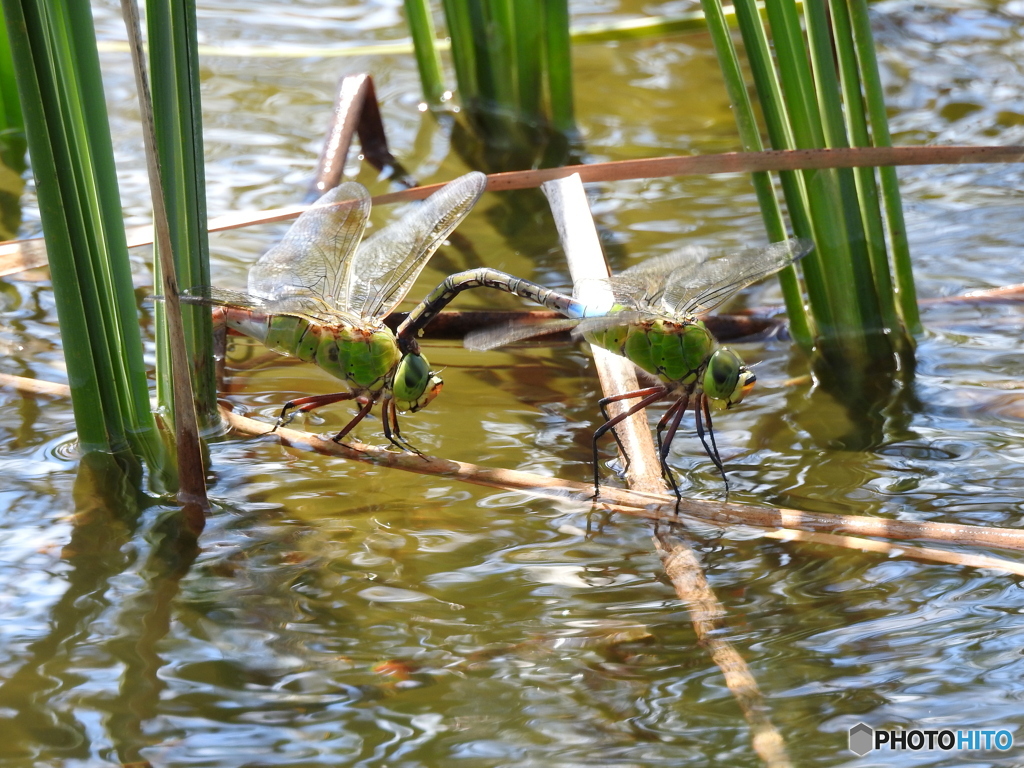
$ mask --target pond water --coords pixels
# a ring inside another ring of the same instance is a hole
[[[585,505],[531,498],[284,449],[272,440],[221,439],[211,445],[214,508],[197,554],[176,552],[166,542],[167,506],[129,499],[115,515],[79,476],[69,402],[0,391],[0,765],[257,766],[758,765],[746,722],[663,574],[646,524],[633,519],[592,520]],[[717,531],[692,540],[727,615],[724,634],[747,660],[796,764],[1019,765],[1023,751],[876,753],[861,761],[845,748],[850,726],[1009,730],[1024,745],[1024,592],[1017,577]],[[758,362],[756,395],[715,422],[736,503],[1017,528],[1024,508],[1023,314],[1014,306],[925,308],[914,383],[886,416],[883,439],[871,450],[852,450],[843,440],[855,425],[845,409],[813,384],[786,385],[809,369],[792,345],[776,340],[741,345],[745,359]],[[210,215],[296,203],[313,168],[339,75],[373,72],[392,150],[421,182],[449,179],[467,170],[449,149],[449,133],[417,108],[418,83],[412,56],[288,57],[209,55],[201,60]],[[403,419],[406,437],[435,456],[585,481],[599,388],[587,354],[580,347],[532,345],[482,355],[439,341],[425,351],[445,375],[445,390],[429,409]],[[906,3],[872,5],[895,140],[901,144],[1024,144],[1024,3]],[[590,160],[735,150],[739,144],[708,38],[692,35],[575,48],[576,109]],[[919,292],[926,299],[1021,281],[1021,167],[904,167],[900,173]],[[727,248],[765,242],[752,188],[743,175],[595,184],[591,198],[615,268],[691,243]],[[227,0],[200,1],[201,42],[211,45],[322,46],[405,37],[399,0],[307,0],[245,8]],[[569,284],[555,233],[544,216],[518,222],[518,237],[498,236],[503,201],[489,193],[459,230],[473,249],[443,248],[410,295],[416,298],[454,270],[486,263],[560,288]],[[52,294],[46,279],[25,275],[0,284],[0,371],[57,382],[65,375]],[[149,213],[130,69],[123,53],[102,54],[128,224],[146,223]],[[267,420],[292,395],[333,391],[332,379],[316,369],[280,362],[232,375],[228,398],[245,412]],[[212,236],[214,281],[227,289],[244,287],[247,268],[284,230],[278,224]],[[721,499],[721,480],[692,435],[676,440],[671,460],[688,495]],[[688,10],[690,2],[573,2],[574,25]],[[117,2],[93,3],[101,40],[123,39]],[[305,423],[314,431],[338,430],[351,415],[340,405]],[[461,307],[518,307],[517,300],[481,293],[458,300]],[[388,186],[352,159],[350,173],[379,193]],[[759,305],[779,300],[774,286],[756,288],[743,300]],[[133,253],[139,286],[150,285],[146,253]],[[357,430],[367,442],[383,443],[376,419]],[[30,196],[23,232],[39,231]],[[260,351],[238,343],[234,358]]]

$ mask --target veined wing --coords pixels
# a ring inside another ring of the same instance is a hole
[[[662,300],[662,309],[673,315],[702,314],[713,310],[742,288],[776,272],[802,258],[814,249],[813,241],[800,238],[791,238],[762,248],[739,250],[721,258],[692,261],[682,264],[670,273]]]
[[[318,300],[331,308],[343,310],[347,307],[344,293],[353,264],[353,256],[362,237],[371,206],[369,193],[360,183],[346,182],[328,191],[297,219],[280,242],[261,256],[249,272],[248,289],[251,296],[266,300],[283,300],[290,297],[302,297]]]
[[[242,309],[262,311],[266,303],[264,299],[241,292],[225,290],[209,286],[197,286],[180,291],[179,299],[183,302],[193,304],[198,304],[210,306],[222,306]]]
[[[289,296],[279,299],[266,299],[241,292],[225,290],[207,286],[188,288],[180,293],[180,300],[186,303],[233,308],[264,314],[286,314],[300,316],[321,323],[335,323],[346,319],[320,298],[310,296]]]
[[[813,249],[813,241],[799,238],[793,238],[761,248],[740,250],[716,259],[713,253],[703,248],[687,248],[642,262],[608,279],[617,302],[640,311],[672,316],[704,313],[713,310],[742,288],[785,267],[803,257]]]
[[[571,329],[573,337],[578,339],[587,333],[605,330],[639,321],[644,318],[644,313],[627,310],[597,317],[571,318],[559,319],[536,322],[509,322],[473,331],[464,338],[465,348],[476,351],[485,351],[530,338]]]
[[[707,259],[707,250],[691,247],[662,256],[648,259],[614,276],[581,280],[575,286],[573,296],[586,302],[585,317],[597,317],[606,315],[613,310],[615,304],[639,311],[660,311],[669,275],[683,264]],[[600,296],[603,292],[608,298],[599,302],[594,301],[593,296]]]
[[[613,328],[636,323],[654,318],[650,313],[626,309],[627,310],[614,311],[601,316],[588,316],[578,322],[572,333],[573,337],[578,339],[588,333],[604,331]]]
[[[348,276],[345,308],[364,319],[374,319],[385,316],[405,297],[430,257],[469,212],[486,187],[486,176],[478,172],[472,172],[452,181],[433,194],[410,213],[370,236],[359,248]]]
[[[556,332],[575,328],[582,321],[568,318],[561,320],[557,319],[538,322],[509,322],[484,328],[470,332],[464,339],[464,346],[468,349],[475,351],[484,351],[494,349],[521,340]]]

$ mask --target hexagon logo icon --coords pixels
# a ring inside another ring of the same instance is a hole
[[[873,728],[862,722],[857,724],[849,729],[849,750],[859,756],[864,756],[873,749]]]

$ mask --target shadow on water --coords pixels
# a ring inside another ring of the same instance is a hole
[[[6,737],[0,747],[0,756],[14,758],[34,756],[40,747],[64,759],[95,759],[91,751],[97,741],[65,698],[86,681],[75,656],[96,643],[96,631],[107,635],[107,628],[116,628],[116,636],[101,645],[122,667],[118,694],[107,701],[104,722],[120,763],[149,765],[139,755],[150,742],[143,733],[145,722],[155,715],[162,686],[157,673],[163,662],[155,649],[169,629],[171,608],[181,580],[199,553],[196,541],[183,524],[177,508],[160,516],[145,536],[152,548],[138,571],[144,586],[125,600],[112,597],[112,582],[133,568],[138,558],[130,544],[138,539],[143,512],[151,503],[139,490],[139,483],[110,455],[94,453],[82,457],[73,491],[74,521],[71,537],[61,554],[69,567],[66,591],[50,610],[49,631],[27,647],[27,656],[0,686],[0,697],[8,720],[1,729]]]

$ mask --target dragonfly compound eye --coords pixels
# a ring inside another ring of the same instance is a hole
[[[443,383],[439,376],[431,372],[428,361],[420,354],[407,354],[400,360],[394,379],[393,392],[397,407],[401,410],[414,412],[426,406],[439,392]]]
[[[728,408],[739,403],[752,387],[756,378],[752,372],[745,366],[737,354],[727,348],[720,348],[711,356],[705,372],[703,386],[704,391],[718,408]]]

